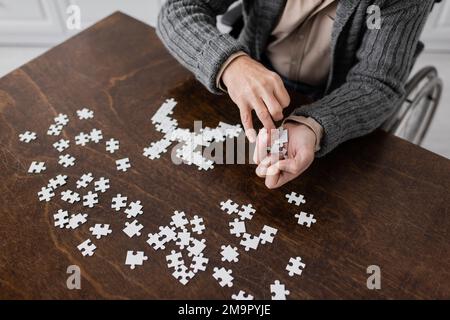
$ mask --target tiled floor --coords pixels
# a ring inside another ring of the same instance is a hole
[[[450,53],[443,54],[429,53],[423,53],[415,66],[415,70],[427,65],[432,65],[436,66],[444,83],[444,90],[441,102],[429,131],[424,142],[423,147],[450,159]],[[43,48],[13,47],[15,48],[0,47],[0,77],[4,75],[46,51],[48,48]]]

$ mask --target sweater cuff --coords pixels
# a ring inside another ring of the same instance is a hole
[[[248,52],[247,48],[228,34],[219,34],[219,35],[207,41],[198,54],[197,60],[198,80],[204,84],[212,93],[222,93],[216,85],[216,80],[222,66],[230,56],[238,52]]]
[[[216,79],[216,88],[217,88],[226,93],[227,91],[226,87],[225,86],[222,81],[222,76],[225,70],[229,65],[229,64],[237,58],[244,55],[248,55],[244,52],[242,50],[231,55],[224,63],[220,69]]]
[[[314,119],[323,129],[323,135],[321,141],[321,148],[316,154],[317,158],[325,155],[339,145],[342,140],[342,128],[341,128],[338,116],[335,114],[331,108],[327,108],[322,105],[318,102],[313,103],[296,109],[291,115],[299,116],[308,117]]]
[[[315,135],[316,139],[315,144],[315,152],[318,152],[321,148],[321,142],[323,134],[323,129],[321,125],[316,121],[313,118],[300,116],[290,115],[290,116],[286,118],[283,122],[283,123],[288,122],[294,122],[305,125],[306,126],[310,129],[312,130]]]

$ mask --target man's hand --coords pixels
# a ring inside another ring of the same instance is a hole
[[[271,189],[277,188],[299,176],[302,173],[310,166],[314,159],[316,137],[313,131],[305,125],[294,123],[288,123],[283,126],[288,130],[289,141],[288,144],[288,153],[286,159],[281,159],[277,156],[267,154],[267,146],[270,146],[270,136],[263,128],[259,134],[257,140],[254,157],[254,162],[258,164],[256,173],[259,177],[264,178],[266,186]]]
[[[247,137],[251,143],[255,142],[256,138],[256,132],[253,128],[253,124],[251,112],[254,109],[258,117],[266,129],[270,130],[275,128],[273,120],[278,121],[283,118],[283,109],[289,105],[290,101],[289,95],[283,84],[282,80],[277,73],[270,71],[261,64],[248,56],[244,55],[236,58],[226,68],[222,76],[222,80],[227,88],[230,97],[234,103],[236,103],[240,111],[241,120]]]

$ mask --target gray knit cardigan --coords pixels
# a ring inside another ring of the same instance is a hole
[[[321,149],[316,155],[321,156],[327,153],[344,141],[367,134],[381,125],[390,115],[404,94],[404,85],[412,67],[421,32],[432,6],[433,0],[340,0],[338,6],[332,34],[331,53],[331,67],[324,96],[311,104],[299,106],[293,114],[314,118],[324,129],[324,134],[321,144]],[[256,59],[260,60],[265,50],[269,36],[279,19],[285,6],[286,0],[243,0],[244,28],[237,40],[226,34],[221,34],[216,27],[216,17],[225,12],[233,0],[168,0],[162,8],[158,18],[157,33],[173,56],[196,76],[198,80],[214,93],[221,93],[216,87],[215,80],[221,66],[228,57],[235,52],[243,50]],[[374,4],[381,8],[381,29],[368,29],[366,22],[368,17],[367,8]]]

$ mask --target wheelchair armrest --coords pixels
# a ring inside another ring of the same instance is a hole
[[[221,17],[221,22],[222,24],[227,26],[232,27],[241,19],[242,15],[242,3],[239,3],[239,4],[233,7],[228,11]]]

